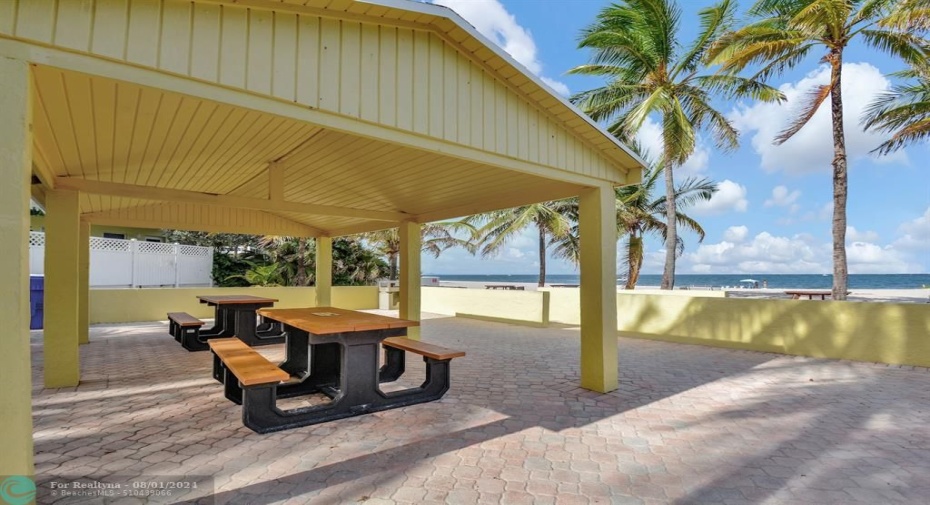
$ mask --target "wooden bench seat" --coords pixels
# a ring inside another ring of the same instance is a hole
[[[189,351],[197,351],[206,350],[207,348],[200,340],[200,329],[205,323],[199,319],[185,312],[167,312],[169,323],[169,332],[183,347]]]
[[[467,354],[463,351],[458,351],[446,348],[438,345],[402,337],[390,337],[383,340],[383,345],[406,351],[412,352],[437,361],[445,361],[459,357],[463,357]]]
[[[379,371],[379,382],[392,382],[398,380],[405,371],[405,350],[423,356],[429,370],[431,365],[442,365],[443,370],[448,370],[448,364],[452,359],[465,356],[466,352],[449,349],[438,345],[402,337],[391,337],[383,340],[382,345],[385,352],[385,359],[384,364]]]
[[[225,394],[226,398],[238,404],[242,404],[242,388],[272,384],[278,384],[291,380],[290,374],[280,368],[236,337],[229,338],[209,339],[208,345],[214,356],[214,378],[225,384]]]

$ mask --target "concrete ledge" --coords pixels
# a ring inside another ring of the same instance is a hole
[[[218,288],[202,287],[198,288],[161,288],[91,289],[89,294],[90,324],[153,321],[165,320],[167,312],[186,312],[196,317],[211,318],[214,314],[214,308],[198,302],[197,295],[216,295],[245,294],[278,299],[275,308],[292,308],[317,306],[315,287],[264,287]],[[347,309],[373,309],[378,307],[378,288],[374,286],[338,286],[332,288],[332,305]]]
[[[455,317],[485,321],[494,322],[540,328],[544,328],[550,326],[546,323],[535,321],[525,320],[506,318],[464,313],[456,312]]]

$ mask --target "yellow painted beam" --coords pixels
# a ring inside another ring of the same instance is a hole
[[[268,173],[269,191],[268,199],[275,202],[284,202],[284,174],[285,166],[281,163],[272,163],[268,166],[267,173]]]
[[[318,237],[316,240],[316,262],[315,269],[317,306],[332,306],[332,238],[328,237]]]
[[[78,295],[79,287],[79,250],[80,240],[79,195],[75,191],[57,190],[47,192],[46,241],[45,246],[44,359],[45,387],[54,388],[77,386],[80,379],[78,337],[79,311]]]
[[[581,387],[598,392],[608,392],[618,388],[618,369],[616,289],[616,202],[614,190],[609,186],[600,186],[583,192],[580,196],[579,221],[580,260],[581,374]]]
[[[229,233],[312,237],[326,234],[321,230],[276,214],[244,209],[231,209],[225,206],[222,214],[225,219],[218,220],[212,218],[210,212],[196,212],[200,209],[206,210],[207,206],[196,206],[189,210],[174,208],[161,209],[161,218],[147,217],[146,212],[152,206],[140,206],[127,209],[121,209],[83,214],[81,218],[95,225],[106,226],[121,226],[143,228],[177,229],[218,233]],[[255,222],[242,213],[266,214],[278,221],[277,225],[269,226],[256,217]],[[158,203],[159,206],[186,205]],[[238,212],[239,220],[230,212]],[[181,216],[180,220],[168,216]]]
[[[341,237],[382,230],[399,227],[399,222],[372,221],[361,224],[330,230],[326,235],[333,237]]]
[[[557,200],[576,196],[583,187],[565,184],[551,190],[515,193],[506,198],[495,201],[470,204],[462,206],[443,209],[438,211],[421,214],[416,217],[417,222],[431,222],[477,214],[492,211],[536,203],[543,201]]]
[[[332,206],[268,200],[228,195],[220,195],[191,191],[99,181],[72,177],[58,177],[55,182],[56,188],[78,191],[83,193],[172,202],[197,204],[257,210],[273,212],[288,212],[317,215],[393,221],[410,218],[408,214],[398,212],[376,211]]]
[[[29,274],[29,214],[32,143],[32,117],[31,74],[27,62],[0,57],[0,174],[4,183],[0,185],[0,256],[3,260],[3,266],[0,270],[0,321],[5,322],[0,337],[0,435],[0,475],[34,475],[31,398],[32,385],[29,334],[30,309]]]
[[[399,316],[404,319],[419,321],[421,317],[421,288],[420,284],[421,276],[421,228],[419,223],[407,222],[400,224],[399,229],[400,244],[399,267],[400,297]],[[408,338],[420,340],[420,328],[411,326],[408,330]]]
[[[32,164],[32,169],[33,173],[39,181],[39,185],[46,190],[54,189],[55,175],[54,171],[50,167],[46,154],[36,142],[34,145]]]
[[[85,344],[89,343],[89,308],[88,304],[89,290],[90,235],[91,227],[90,223],[82,220],[80,223],[79,262],[78,266],[79,270],[78,301],[78,338],[79,344]]]

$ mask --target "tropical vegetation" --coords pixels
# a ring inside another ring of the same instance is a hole
[[[925,0],[759,0],[749,9],[750,22],[743,27],[726,32],[710,45],[704,57],[709,63],[721,65],[722,75],[733,77],[750,67],[752,71],[749,81],[762,81],[808,61],[808,56],[819,50],[820,61],[830,66],[830,81],[811,90],[796,119],[784,129],[775,141],[782,144],[800,131],[829,97],[832,123],[833,161],[833,299],[845,301],[848,288],[848,272],[845,242],[847,223],[846,210],[848,181],[842,93],[843,66],[845,51],[855,39],[870,47],[917,67],[924,65],[930,53],[928,40],[922,36],[930,25],[930,11]],[[900,115],[885,114],[876,119],[876,127],[903,125]]]
[[[474,253],[473,239],[477,230],[468,222],[458,221],[456,222],[445,222],[429,223],[421,225],[421,235],[422,251],[438,257],[441,252],[452,247],[462,247]],[[382,230],[360,234],[361,238],[387,259],[389,266],[389,278],[395,281],[398,277],[398,260],[401,248],[399,228],[390,228]],[[459,237],[462,233],[466,238]]]
[[[890,134],[889,138],[874,150],[880,154],[887,154],[910,144],[930,139],[930,68],[912,69],[896,73],[896,77],[906,79],[906,83],[896,85],[888,92],[882,94],[874,100],[865,113],[864,121],[867,128]]]
[[[498,256],[505,246],[527,228],[531,227],[536,230],[538,238],[539,287],[544,286],[546,281],[546,252],[550,245],[567,238],[571,231],[573,224],[577,222],[577,201],[572,199],[540,203],[490,212],[467,217],[460,222],[463,226],[474,228],[473,237],[469,246],[470,250],[479,252],[483,257]]]
[[[698,131],[707,131],[720,149],[735,149],[738,144],[738,133],[727,118],[710,103],[713,96],[734,99],[744,97],[765,101],[776,101],[785,99],[779,91],[762,83],[758,79],[710,72],[705,64],[711,44],[731,28],[735,15],[736,1],[728,0],[700,11],[701,27],[698,36],[685,47],[680,40],[681,11],[675,0],[622,0],[603,9],[593,24],[583,30],[579,47],[592,50],[591,62],[572,69],[570,73],[606,78],[605,85],[574,95],[571,100],[595,120],[607,122],[608,131],[622,141],[631,141],[649,117],[656,116],[662,130],[662,154],[660,159],[665,186],[666,256],[662,282],[662,289],[673,289],[678,243],[675,168],[684,163],[696,149]]]
[[[618,207],[617,218],[618,232],[623,238],[623,263],[628,266],[627,278],[625,289],[633,289],[638,281],[644,257],[643,239],[645,234],[653,233],[667,238],[668,228],[664,219],[666,215],[666,198],[663,196],[655,197],[655,190],[662,175],[663,167],[651,162],[644,171],[641,184],[625,186],[616,189]],[[676,185],[674,197],[676,204],[676,219],[677,225],[696,234],[700,243],[706,235],[703,227],[694,219],[681,211],[697,202],[709,200],[718,189],[716,184],[704,178],[689,177]],[[675,249],[677,257],[684,253],[684,242],[679,235]]]
[[[164,230],[164,235],[168,241],[183,244],[214,247],[214,256],[212,276],[216,285],[222,287],[240,287],[253,285],[270,286],[305,286],[315,284],[315,240],[295,237],[241,235]],[[333,239],[333,285],[369,285],[389,275],[389,266],[376,251],[368,247],[358,238],[346,237]]]

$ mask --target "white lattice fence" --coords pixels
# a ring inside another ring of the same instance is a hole
[[[212,286],[211,272],[212,268],[213,248],[152,242],[91,237],[90,242],[90,266],[89,279],[91,287],[119,287]],[[44,233],[32,232],[30,236],[30,274],[40,274],[44,273]]]
[[[100,287],[131,287],[133,276],[133,262],[132,241],[97,237],[91,237],[90,242],[91,253],[90,258],[90,265],[89,280],[91,286]]]
[[[29,247],[30,275],[40,275],[44,274],[44,256],[45,234],[41,232],[30,232]]]

